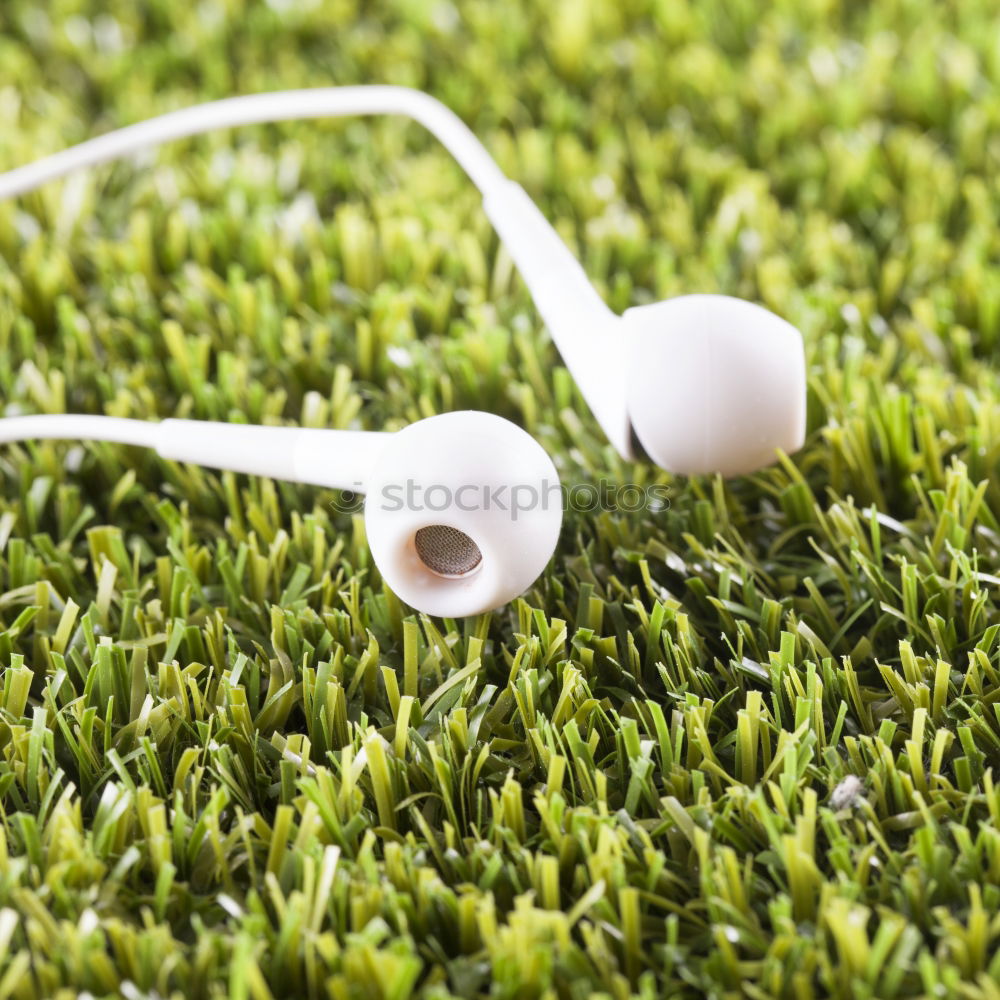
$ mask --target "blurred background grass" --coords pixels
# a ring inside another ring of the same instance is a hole
[[[360,518],[337,512],[324,492],[175,466],[129,448],[44,443],[0,452],[0,997],[518,997],[998,997],[1000,985],[1000,748],[998,344],[1000,337],[1000,22],[994,3],[570,0],[549,4],[382,2],[5,0],[0,9],[0,170],[167,110],[240,92],[382,81],[424,88],[454,108],[559,226],[615,308],[690,291],[722,291],[759,300],[803,329],[810,366],[810,441],[791,461],[740,481],[680,480],[617,460],[588,415],[462,173],[419,127],[394,119],[309,122],[212,135],[56,184],[0,209],[0,408],[3,414],[60,411],[391,428],[441,410],[478,406],[526,425],[557,459],[565,482],[661,482],[672,488],[669,512],[570,513],[551,568],[522,602],[474,621],[411,618],[370,566]]]

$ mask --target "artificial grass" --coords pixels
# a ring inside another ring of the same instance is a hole
[[[560,225],[615,308],[689,291],[723,291],[760,300],[804,330],[810,369],[808,446],[793,458],[742,481],[683,480],[617,459],[581,403],[464,177],[432,139],[402,121],[343,121],[253,129],[176,144],[136,165],[94,171],[0,208],[0,412],[78,412],[390,428],[445,409],[483,407],[521,422],[555,455],[565,481],[669,484],[668,511],[570,512],[551,567],[520,603],[472,621],[414,617],[383,587],[364,546],[363,521],[325,492],[173,465],[123,446],[42,444],[0,450],[0,997],[560,997],[1000,998],[1000,418],[1000,26],[993,1],[570,0],[554,3],[321,2],[5,0],[0,10],[0,169],[161,111],[237,92],[329,83],[391,82],[422,86],[452,105]]]

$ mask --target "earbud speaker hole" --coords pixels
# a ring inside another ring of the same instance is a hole
[[[439,576],[451,579],[465,577],[479,567],[482,561],[482,552],[476,543],[470,536],[455,528],[445,525],[432,525],[417,530],[414,537],[414,543],[418,556],[429,570]]]

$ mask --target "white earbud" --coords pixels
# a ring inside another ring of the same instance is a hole
[[[757,304],[728,296],[711,294],[688,295],[629,309],[620,318],[607,307],[561,238],[520,186],[508,180],[485,197],[484,208],[522,274],[564,360],[599,423],[618,452],[625,458],[636,458],[640,450],[667,471],[688,475],[720,472],[726,476],[745,474],[774,461],[777,449],[792,453],[804,444],[806,408],[806,373],[802,336],[795,327]]]
[[[475,410],[433,416],[391,433],[258,426],[171,419],[159,423],[103,416],[43,415],[0,419],[0,444],[37,439],[101,440],[153,448],[165,459],[366,494],[365,521],[369,545],[379,571],[396,594],[417,609],[439,616],[468,616],[500,607],[528,589],[540,574],[555,550],[562,521],[562,497],[558,473],[546,452],[527,432],[502,417]]]
[[[405,115],[423,124],[448,148],[483,193],[486,212],[519,269],[567,365],[608,438],[623,457],[635,458],[640,450],[671,472],[742,474],[774,461],[776,448],[792,453],[802,445],[805,432],[805,362],[801,335],[794,327],[761,307],[722,295],[692,295],[631,309],[619,318],[606,306],[561,238],[520,186],[505,177],[477,138],[456,115],[427,94],[395,86],[362,86],[291,91],[234,98],[179,111],[110,134],[0,176],[0,199],[20,194],[81,167],[102,163],[169,140],[220,128],[304,118],[383,113]]]

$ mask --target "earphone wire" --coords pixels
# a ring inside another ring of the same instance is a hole
[[[96,415],[74,414],[41,414],[0,418],[0,444],[39,440],[55,440],[62,439],[100,441],[155,448],[159,445],[159,423],[135,419]]]
[[[430,95],[405,87],[376,85],[304,89],[241,96],[181,109],[104,135],[0,175],[0,202],[24,194],[71,173],[110,162],[168,142],[227,128],[296,120],[359,115],[398,114],[421,124],[442,143],[485,197],[510,183],[478,138],[457,115]],[[67,414],[0,418],[0,444],[41,439],[72,439],[107,441],[150,447],[157,447],[157,423],[109,417]]]
[[[234,97],[175,111],[104,135],[0,175],[0,201],[16,197],[73,172],[119,159],[165,143],[225,128],[298,120],[365,115],[397,114],[411,119],[422,125],[443,144],[486,198],[509,181],[472,130],[452,111],[429,94],[404,87],[385,85],[368,85],[291,90]]]

